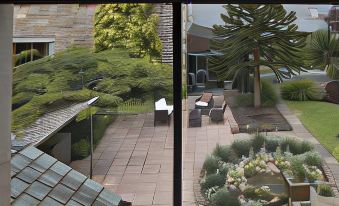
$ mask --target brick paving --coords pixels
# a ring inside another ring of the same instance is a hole
[[[225,122],[214,123],[209,121],[209,117],[204,115],[202,117],[202,127],[187,128],[188,122],[188,112],[184,110],[183,115],[183,206],[192,206],[199,205],[196,200],[196,198],[199,202],[199,197],[195,196],[199,194],[199,186],[198,182],[201,169],[206,156],[212,152],[216,145],[218,143],[222,145],[228,145],[233,142],[234,136],[231,132],[231,130],[226,112],[225,114]]]
[[[103,184],[105,187],[122,196],[124,200],[132,202],[133,206],[172,206],[173,164],[173,117],[170,126],[166,124],[158,124],[154,128],[153,121],[153,114],[140,114],[136,115],[120,116],[108,127],[105,134],[93,153],[94,160],[93,179]],[[89,173],[89,158],[72,162],[70,166],[78,171],[88,175]]]

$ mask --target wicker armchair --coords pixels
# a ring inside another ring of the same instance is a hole
[[[156,124],[156,122],[167,122],[169,125],[170,121],[170,117],[173,111],[173,105],[167,105],[165,98],[163,98],[155,102],[154,119],[154,127]]]
[[[224,121],[224,113],[227,105],[225,101],[224,100],[224,96],[215,96],[214,99],[214,107],[210,109],[209,116],[211,121]]]

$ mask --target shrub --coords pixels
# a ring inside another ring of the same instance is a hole
[[[266,81],[262,81],[262,89],[261,98],[262,106],[266,107],[270,107],[275,105],[278,99],[278,96],[276,91],[272,84]],[[248,107],[253,106],[254,101],[254,97],[253,93],[248,93],[246,94],[242,94],[235,97],[235,101],[238,106],[243,107]]]
[[[86,139],[81,139],[80,141],[73,144],[71,148],[72,152],[72,159],[80,159],[84,158],[88,156],[90,152],[90,145]]]
[[[218,144],[217,143],[216,147],[213,152],[213,155],[220,158],[221,160],[225,162],[229,162],[236,163],[238,160],[236,153],[234,152],[230,146],[222,146]]]
[[[208,176],[207,176],[204,182],[201,183],[201,189],[204,191],[212,187],[218,186],[221,187],[225,184],[225,179],[223,175],[217,174],[212,174]]]
[[[237,197],[232,195],[228,192],[226,188],[222,188],[224,189],[221,189],[212,196],[211,201],[211,205],[216,206],[239,206],[241,205]]]
[[[281,145],[283,151],[286,151],[287,147],[288,146],[291,153],[295,155],[302,154],[309,151],[313,150],[313,146],[310,142],[306,141],[302,141],[292,138],[284,138],[286,139],[282,140]]]
[[[279,138],[275,137],[268,137],[267,139],[266,137],[265,146],[266,150],[269,152],[275,152],[281,141]]]
[[[303,160],[302,156],[298,155],[296,156],[294,156],[290,157],[290,161],[292,173],[297,177],[302,179],[302,181],[305,177],[305,169],[303,165]]]
[[[235,101],[237,106],[242,107],[248,107],[253,106],[254,99],[254,95],[252,93],[248,93],[246,94],[242,94],[235,97]]]
[[[223,164],[219,169],[219,174],[223,176],[224,178],[225,179],[229,170],[229,166],[227,164]]]
[[[308,152],[306,153],[305,154],[305,161],[304,159],[305,164],[312,166],[317,166],[319,169],[321,166],[323,161],[321,157],[318,153],[314,152]]]
[[[291,81],[283,83],[281,86],[281,94],[282,98],[287,100],[302,101],[314,100],[318,100],[322,99],[321,91],[314,81],[310,80],[294,80],[296,81]]]
[[[274,194],[273,194],[269,191],[262,188],[257,188],[252,186],[248,186],[244,191],[243,195],[244,195],[245,198],[256,200],[260,200],[258,199],[269,201],[274,198]]]
[[[270,82],[266,81],[262,81],[261,83],[262,87],[262,92],[261,96],[262,106],[266,107],[270,107],[274,106],[277,102],[278,100],[278,96],[276,90],[272,84]]]
[[[252,145],[254,152],[259,152],[263,145],[265,141],[265,137],[264,135],[260,133],[256,133],[254,136],[254,138],[252,140]]]
[[[237,157],[247,156],[249,155],[249,151],[251,147],[251,140],[236,140],[232,143],[231,147],[236,153],[239,156]]]
[[[211,155],[210,155],[208,156],[207,156],[205,160],[203,165],[203,169],[206,171],[207,175],[216,173],[216,172],[219,167],[218,160],[215,156]]]
[[[315,148],[314,147],[310,142],[303,140],[301,143],[301,151],[299,152],[303,153],[311,151]]]
[[[317,192],[320,196],[329,197],[333,197],[334,195],[334,193],[330,185],[326,184],[319,184],[317,188]]]

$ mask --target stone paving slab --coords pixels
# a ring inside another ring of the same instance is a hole
[[[166,124],[157,124],[156,128],[153,125],[153,114],[141,114],[137,115],[119,116],[107,129],[99,144],[96,148],[93,157],[94,161],[93,179],[103,184],[106,188],[111,190],[122,196],[124,200],[132,202],[133,206],[172,206],[173,164],[173,116],[170,126]],[[73,161],[70,166],[75,169],[84,174],[89,174],[89,157],[83,160]]]
[[[229,145],[233,142],[234,136],[231,131],[230,125],[225,114],[225,121],[217,123],[211,122],[209,121],[209,117],[204,115],[202,117],[202,127],[188,128],[188,114],[187,110],[183,112],[183,183],[183,206],[189,206],[198,205],[197,200],[200,198],[196,196],[200,190],[198,182],[201,169],[206,156],[212,152],[216,145],[218,143],[222,145]]]

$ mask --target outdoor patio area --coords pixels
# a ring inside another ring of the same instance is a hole
[[[123,116],[119,116],[108,128],[104,136],[95,151],[93,156],[94,160],[93,179],[103,184],[103,186],[121,195],[124,200],[132,202],[133,206],[148,206],[152,205],[167,206],[172,206],[173,164],[173,116],[170,126],[166,124],[158,124],[154,128],[153,113],[149,114],[144,114]],[[90,162],[89,157],[84,160],[75,161],[71,163],[71,167],[84,174],[89,174],[89,168]]]

